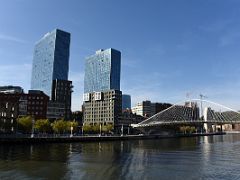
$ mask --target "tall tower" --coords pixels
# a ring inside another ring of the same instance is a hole
[[[56,115],[56,119],[61,118],[69,119],[71,112],[71,104],[72,82],[68,80],[69,66],[70,44],[70,33],[57,29],[56,29],[46,34],[36,43],[34,51],[32,70],[31,89],[36,90],[40,90],[47,94],[50,98],[49,106],[52,112],[47,112],[51,114],[59,111],[59,107],[63,107],[64,111],[61,116]]]
[[[84,102],[83,106],[84,116],[84,124],[95,125],[104,125],[109,124],[113,127],[117,128],[118,124],[118,120],[121,115],[122,111],[122,93],[120,90],[120,81],[121,59],[121,55],[120,51],[115,50],[111,48],[104,50],[99,50],[93,55],[86,58],[85,63],[84,89]]]
[[[86,58],[85,65],[84,87],[84,93],[96,92],[100,91],[104,91],[112,89],[116,90],[120,90],[120,82],[121,60],[121,52],[111,48],[110,49],[102,50],[103,49],[97,50],[95,54]]]
[[[52,100],[51,93],[52,95],[52,86],[53,80],[59,79],[60,80],[68,80],[69,65],[70,43],[70,33],[57,29],[53,30],[53,31],[46,34],[36,43],[34,51],[32,70],[31,89],[35,89],[44,91]]]

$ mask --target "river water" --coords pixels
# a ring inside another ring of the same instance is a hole
[[[118,141],[112,142],[77,143],[30,145],[0,145],[0,179],[16,179],[20,180],[25,179],[84,179],[96,180],[101,179],[105,180],[109,179],[113,180],[118,179],[168,179],[166,180],[175,179],[240,179],[240,134],[231,134],[227,135],[223,135],[204,137],[178,138],[169,139],[151,140]]]

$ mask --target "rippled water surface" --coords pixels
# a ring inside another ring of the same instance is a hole
[[[118,141],[114,142],[88,143],[45,144],[43,145],[0,145],[0,179],[89,179],[93,180],[102,179],[172,179],[240,179],[240,134],[232,134],[230,135],[203,137],[153,140]]]

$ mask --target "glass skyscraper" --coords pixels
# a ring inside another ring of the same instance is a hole
[[[35,46],[33,60],[32,70],[31,89],[35,89],[44,91],[49,97],[51,97],[53,80],[59,79],[60,80],[68,80],[69,65],[70,37],[70,33],[57,29],[56,29],[51,32],[47,33],[44,37],[37,42]]]
[[[106,91],[112,89],[116,90],[120,90],[120,82],[121,60],[121,52],[117,50],[110,48],[111,49],[101,50],[96,51],[96,54],[93,55],[86,58],[85,65],[84,87],[84,93],[97,92],[101,92]]]

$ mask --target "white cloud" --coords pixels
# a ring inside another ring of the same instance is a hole
[[[19,43],[26,43],[26,41],[22,39],[12,36],[4,34],[0,34],[0,40],[9,41]]]

